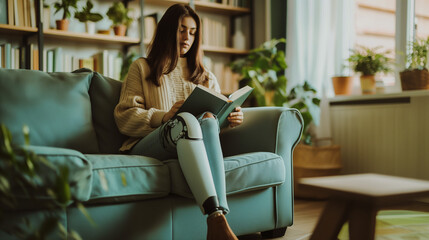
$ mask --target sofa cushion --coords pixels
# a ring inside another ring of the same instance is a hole
[[[43,190],[37,186],[42,186],[51,188],[55,188],[57,174],[53,174],[54,172],[58,173],[62,167],[67,167],[68,171],[68,181],[72,198],[81,201],[85,201],[89,199],[91,190],[92,176],[92,169],[91,165],[83,154],[74,150],[61,148],[34,146],[25,146],[24,149],[28,152],[32,152],[48,161],[52,166],[40,164],[37,173],[40,178],[34,180],[35,190],[27,189],[33,198],[29,199],[26,193],[24,196],[22,192],[15,191],[15,194],[20,203],[19,206],[20,209],[33,208],[39,208],[46,203],[49,204],[52,198]],[[18,156],[18,161],[24,161],[24,154]],[[56,168],[52,168],[53,165]]]
[[[157,159],[142,156],[126,155],[106,155],[88,154],[86,156],[91,163],[93,168],[93,179],[91,195],[90,199],[88,203],[107,203],[146,199],[167,196],[170,192],[170,185],[169,170],[167,166]]]
[[[123,143],[128,137],[120,133],[115,122],[113,112],[119,100],[122,83],[119,81],[103,76],[96,72],[94,72],[89,90],[94,126],[98,141],[100,153],[104,154],[113,153],[119,153],[119,149]],[[85,71],[83,68],[78,71]]]
[[[227,194],[232,194],[249,191],[257,189],[266,188],[282,184],[285,180],[285,172],[284,161],[279,155],[268,152],[256,152],[237,155],[225,158],[224,162],[226,174],[226,190]],[[192,194],[188,186],[181,170],[178,161],[175,159],[165,161],[170,170],[171,182],[171,192],[178,195],[186,197],[192,197]]]
[[[92,123],[90,99],[88,92],[92,73],[47,73],[39,71],[0,69],[0,123],[4,123],[8,127],[12,134],[14,142],[18,144],[23,144],[24,140],[22,130],[23,125],[28,125],[30,129],[30,139],[32,145],[47,146],[65,148],[69,148],[80,151],[84,153],[98,153],[98,146],[96,136]]]

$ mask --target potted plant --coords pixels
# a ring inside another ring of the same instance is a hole
[[[278,44],[287,42],[284,38],[282,39],[273,39],[262,44],[257,48],[250,50],[249,54],[244,58],[238,59],[230,64],[232,71],[241,74],[242,79],[239,84],[245,84],[255,88],[252,94],[259,106],[282,106],[286,99],[286,90],[287,80],[285,76],[285,71],[287,67],[284,51],[277,48]]]
[[[108,10],[106,14],[113,23],[113,27],[114,29],[115,35],[120,36],[124,36],[127,28],[131,23],[133,19],[128,16],[129,9],[125,7],[123,3],[121,2],[115,2]]]
[[[375,74],[380,72],[387,73],[391,71],[392,59],[387,56],[391,51],[378,52],[379,47],[373,48],[373,49],[362,46],[359,46],[355,49],[351,49],[352,55],[348,59],[352,69],[357,73],[361,73],[360,77],[362,93],[365,94],[371,94],[375,93]]]
[[[284,51],[278,49],[277,45],[281,43],[285,43],[285,39],[274,39],[264,43],[259,47],[250,51],[249,55],[242,59],[236,60],[230,64],[233,71],[241,74],[242,79],[239,83],[251,85],[254,89],[253,94],[256,99],[259,106],[265,106],[269,105],[280,106],[285,106],[298,109],[301,113],[304,123],[304,128],[302,137],[300,142],[294,151],[294,179],[297,184],[299,178],[303,177],[318,176],[337,173],[340,169],[339,158],[332,159],[332,156],[338,156],[339,152],[339,145],[327,146],[314,146],[314,135],[311,130],[311,124],[319,124],[320,112],[320,100],[317,96],[317,92],[308,82],[294,87],[287,94],[287,80],[285,76],[285,71],[287,67]],[[304,196],[299,191],[296,184],[295,196]],[[318,168],[320,167],[335,170],[329,171]],[[324,164],[326,162],[334,162],[334,165]]]
[[[67,19],[69,19],[71,15],[70,10],[74,8],[75,10],[77,7],[77,2],[80,0],[60,0],[54,4],[54,6],[56,9],[55,13],[59,12],[59,11],[63,10],[63,12],[62,19],[58,20],[56,20],[57,29],[62,30],[68,30],[69,20]]]
[[[81,22],[85,23],[86,31],[87,33],[94,34],[95,32],[95,22],[97,22],[103,19],[102,15],[98,13],[92,13],[91,11],[93,7],[93,3],[89,0],[87,0],[86,5],[86,6],[82,8],[82,11],[79,11],[75,13],[74,17],[80,21]]]
[[[410,43],[411,52],[407,55],[406,62],[408,66],[404,71],[400,72],[401,84],[403,90],[429,89],[429,78],[428,65],[429,43],[429,36],[426,40],[420,39]]]

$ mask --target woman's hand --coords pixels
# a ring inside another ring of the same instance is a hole
[[[183,104],[184,102],[184,100],[182,100],[177,102],[171,107],[171,108],[164,116],[162,120],[162,123],[165,123],[166,122],[174,116],[178,110]]]
[[[235,127],[243,123],[244,117],[242,110],[241,112],[241,107],[236,107],[233,112],[231,112],[227,118],[230,124],[228,125],[231,127]]]

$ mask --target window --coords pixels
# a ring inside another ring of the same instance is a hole
[[[429,1],[427,0],[415,0],[415,25],[416,37],[419,39],[427,39],[429,36]]]
[[[396,0],[379,0],[375,1],[371,0],[356,0],[356,4],[355,27],[356,31],[355,42],[355,46],[362,46],[370,48],[379,48],[379,51],[389,50],[391,52],[390,57],[394,59],[395,57],[395,47],[396,5]],[[377,81],[386,86],[391,86],[395,84],[395,74],[392,73],[387,75],[379,75]]]

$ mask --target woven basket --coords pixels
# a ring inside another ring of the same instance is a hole
[[[402,90],[412,90],[429,89],[429,74],[428,70],[424,69],[424,70],[415,69],[413,70],[408,70],[401,72],[400,71],[400,76],[401,80]]]
[[[311,146],[300,144],[298,144],[294,151],[293,156],[294,182],[294,192],[296,197],[303,198],[323,199],[327,197],[327,196],[319,194],[299,188],[298,183],[300,178],[311,177],[317,177],[324,176],[337,175],[340,173],[342,166],[340,155],[340,145],[318,146]]]

